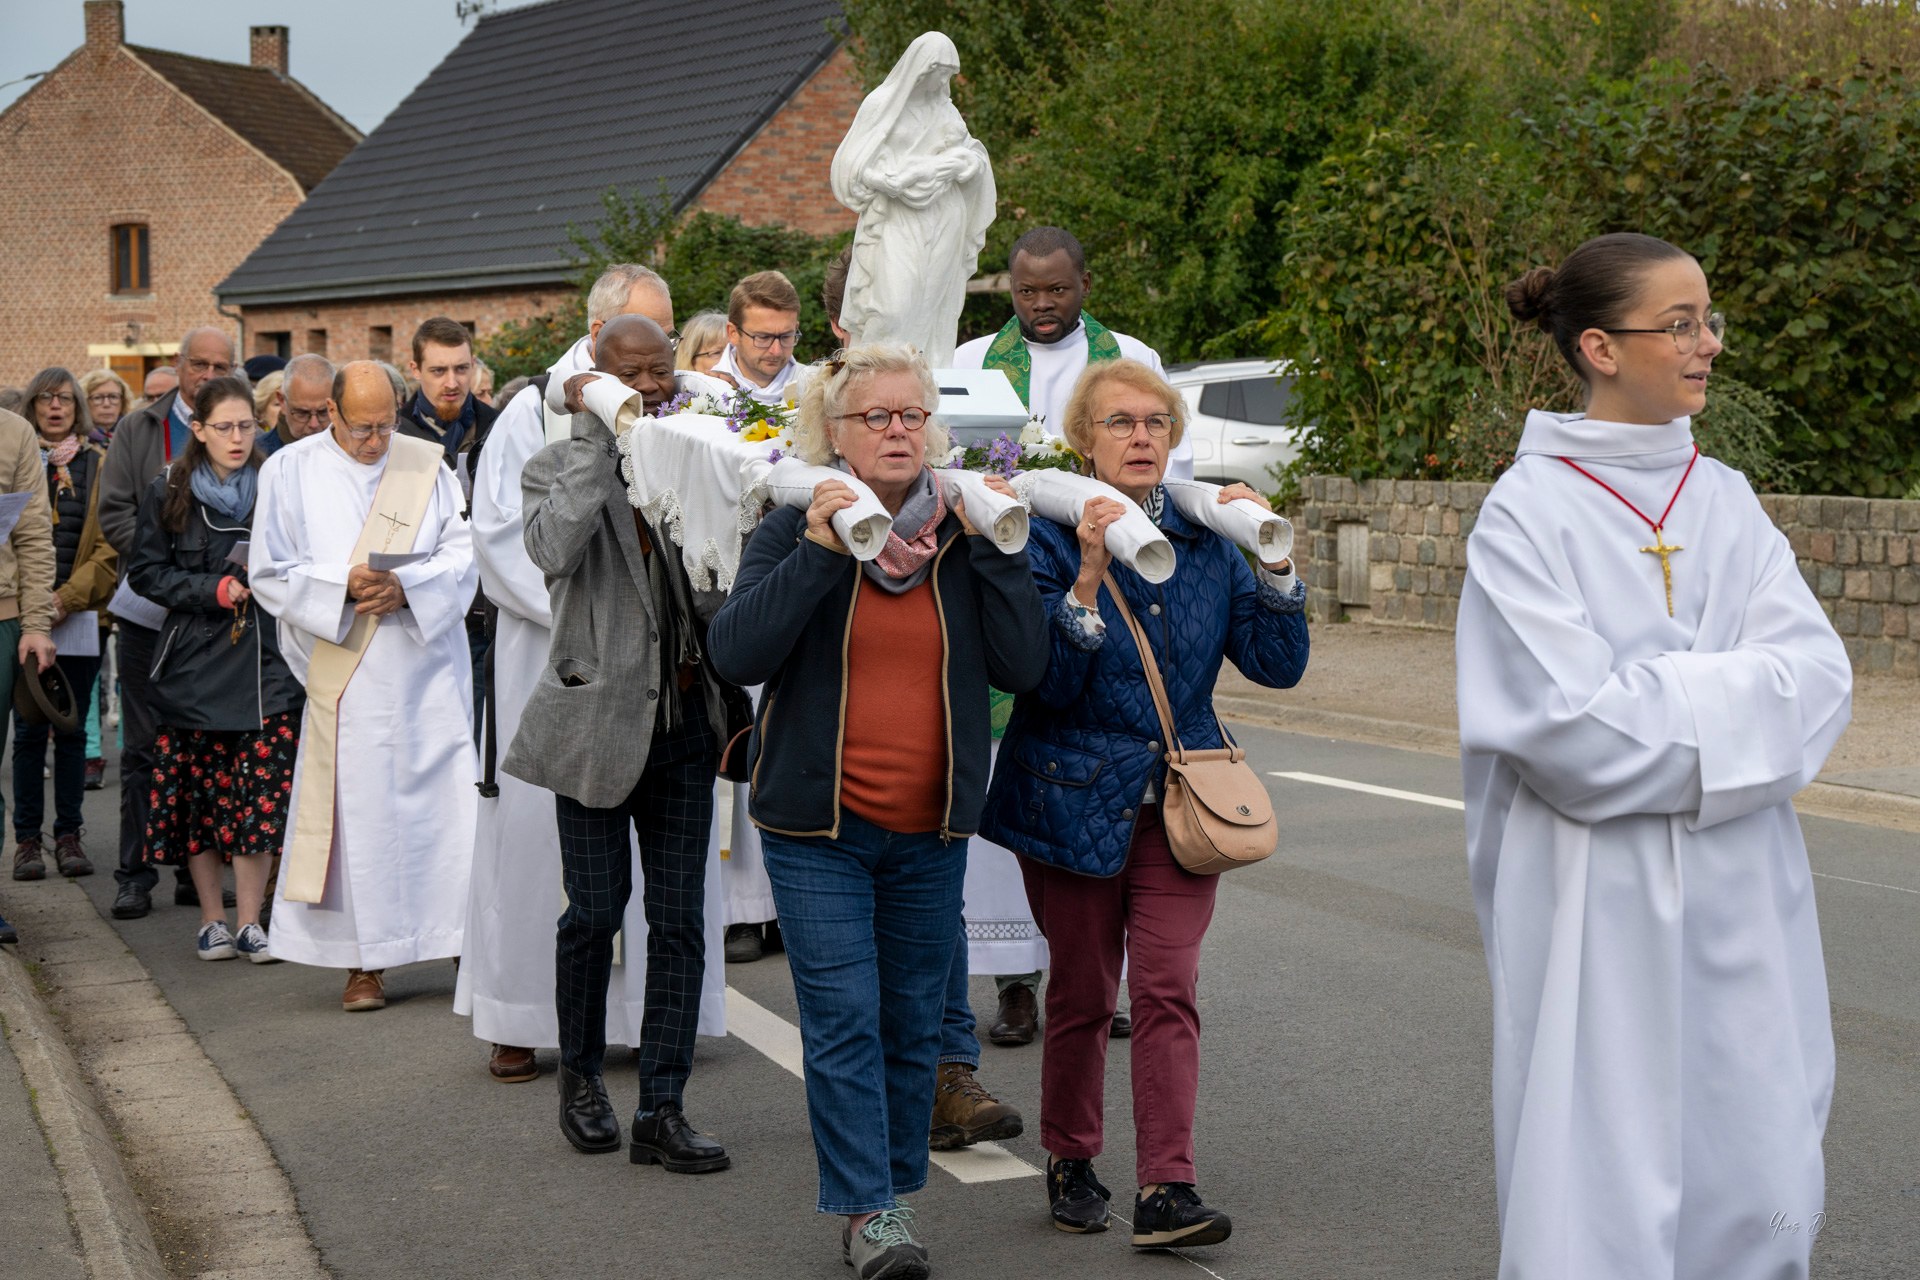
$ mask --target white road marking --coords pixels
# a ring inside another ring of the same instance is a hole
[[[1350,790],[1459,810],[1465,809],[1462,801],[1400,790],[1307,773],[1274,771],[1269,775],[1297,781]],[[1920,889],[1885,884],[1813,871],[1815,877],[1864,886],[1920,895]]]
[[[729,985],[726,989],[727,1030],[797,1078],[803,1078],[803,1045],[798,1028]],[[930,1153],[931,1162],[965,1184],[1041,1175],[1041,1171],[996,1143],[984,1142],[956,1151]]]
[[[1348,790],[1456,810],[1465,810],[1462,801],[1303,772],[1271,771],[1271,776],[1312,784]]]

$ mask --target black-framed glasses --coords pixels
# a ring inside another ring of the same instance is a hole
[[[291,420],[305,424],[321,424],[327,422],[329,418],[329,411],[324,407],[313,409],[306,409],[293,406],[289,404],[284,407],[284,415]]]
[[[1172,414],[1163,412],[1140,417],[1116,413],[1102,420],[1101,424],[1115,439],[1126,439],[1132,436],[1137,426],[1144,426],[1151,437],[1165,437],[1171,433],[1175,420]]]
[[[862,421],[869,430],[878,432],[887,430],[896,416],[907,432],[918,432],[924,428],[930,415],[924,408],[914,406],[895,410],[876,407],[863,412],[837,415],[841,419],[856,419]]]
[[[75,405],[75,397],[69,392],[44,391],[37,394],[34,398],[35,404],[43,406],[63,405],[68,407]]]
[[[122,398],[121,393],[117,390],[96,392],[87,397],[88,405],[98,405],[110,403],[119,404]]]
[[[359,426],[345,425],[344,430],[351,439],[363,442],[377,434],[382,440],[392,436],[398,428],[397,422],[374,426]]]
[[[750,342],[755,349],[763,351],[768,350],[777,345],[791,347],[796,344],[801,332],[797,329],[779,333],[758,333],[741,329],[740,334]]]
[[[1657,328],[1623,328],[1602,330],[1609,334],[1667,334],[1672,338],[1678,354],[1690,354],[1697,348],[1702,332],[1711,333],[1718,342],[1722,339],[1726,328],[1726,319],[1722,312],[1715,311],[1708,314],[1703,322],[1690,317],[1681,318],[1668,326]]]

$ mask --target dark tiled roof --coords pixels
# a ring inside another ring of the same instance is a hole
[[[568,226],[597,224],[608,187],[644,195],[663,190],[680,208],[690,201],[834,52],[840,8],[837,0],[552,0],[489,15],[216,290],[227,302],[260,303],[396,293],[472,285],[546,284],[565,277]]]
[[[304,192],[311,192],[352,150],[362,136],[297,81],[266,68],[223,62],[153,48],[126,46],[130,52],[248,142],[291,173]]]

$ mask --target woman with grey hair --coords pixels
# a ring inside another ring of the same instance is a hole
[[[676,347],[676,369],[707,373],[726,351],[726,314],[718,311],[701,311],[690,318],[680,327],[679,338]]]
[[[870,345],[841,352],[810,378],[799,408],[795,452],[810,463],[837,467],[864,482],[894,517],[887,545],[872,562],[856,562],[831,526],[832,515],[856,500],[851,486],[829,479],[816,487],[810,508],[778,508],[762,522],[742,556],[732,593],[709,626],[709,654],[726,680],[766,687],[748,746],[752,801],[799,1001],[809,1111],[820,1175],[819,1212],[846,1215],[843,1254],[863,1280],[926,1276],[926,1250],[912,1237],[912,1212],[897,1198],[925,1186],[934,1076],[947,975],[957,939],[968,838],[977,826],[988,778],[989,688],[1029,691],[1044,677],[1047,650],[1046,621],[1025,553],[1002,554],[947,497],[925,457],[945,448],[946,433],[932,417],[939,391],[925,362],[906,346]]]

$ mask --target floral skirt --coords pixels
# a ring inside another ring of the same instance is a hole
[[[217,852],[224,864],[237,855],[275,854],[281,851],[298,747],[298,711],[269,716],[260,731],[161,730],[156,739],[147,834],[148,859],[165,864],[184,864],[194,853]]]

